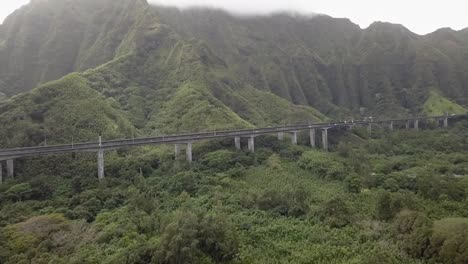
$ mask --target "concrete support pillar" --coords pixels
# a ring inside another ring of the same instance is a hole
[[[328,146],[328,129],[323,129],[322,132],[322,141],[323,149],[326,151],[328,151],[329,147]]]
[[[368,133],[372,133],[372,123],[369,123],[368,126],[367,131],[368,129]]]
[[[415,130],[419,130],[419,121],[417,118],[414,122],[414,128]]]
[[[105,178],[104,161],[104,152],[103,150],[99,150],[98,153],[98,179],[101,180]]]
[[[409,129],[410,127],[410,122],[408,119],[406,122],[405,128],[406,126],[406,129]]]
[[[311,147],[314,148],[316,147],[316,139],[315,141],[316,135],[316,130],[314,129],[310,129],[309,134]]]
[[[278,132],[278,140],[282,141],[284,138],[284,132]]]
[[[176,160],[180,158],[181,149],[181,145],[179,144],[175,144],[175,158]]]
[[[291,142],[293,145],[297,145],[297,133],[295,130],[293,133],[292,131],[291,138]]]
[[[3,170],[1,160],[0,162],[0,186],[2,184],[3,180]]]
[[[443,121],[443,125],[446,129],[448,126],[448,117],[445,117]]]
[[[391,131],[395,130],[394,129],[394,123],[392,120],[389,125],[390,132]]]
[[[255,137],[254,136],[250,136],[248,139],[248,150],[253,153],[255,152],[255,148],[254,141]]]
[[[15,177],[14,176],[14,160],[7,160],[7,176],[11,178]]]
[[[236,137],[234,138],[235,144],[235,148],[239,150],[241,150],[241,139],[240,137]]]
[[[192,144],[190,141],[188,144],[187,142],[186,153],[186,158],[189,163],[192,163],[193,159],[192,152]]]

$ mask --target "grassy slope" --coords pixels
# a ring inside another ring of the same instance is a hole
[[[424,111],[427,115],[432,116],[445,115],[446,113],[451,114],[463,114],[467,113],[467,109],[462,106],[449,100],[449,99],[443,97],[437,92],[431,90],[430,96],[425,103],[423,107]]]
[[[118,105],[106,100],[101,94],[90,88],[89,82],[78,74],[72,74],[60,80],[46,84],[28,93],[14,97],[0,109],[0,122],[4,125],[0,126],[0,146],[5,147],[32,146],[44,143],[46,137],[49,144],[70,143],[73,136],[76,141],[96,141],[100,134],[107,139],[130,136],[133,126],[129,121]]]

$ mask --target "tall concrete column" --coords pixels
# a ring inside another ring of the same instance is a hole
[[[323,129],[322,132],[322,141],[323,149],[326,151],[328,151],[329,147],[328,149],[328,127],[327,129]]]
[[[417,118],[414,122],[414,128],[415,130],[419,130],[419,121]]]
[[[293,145],[297,145],[297,133],[295,130],[293,133],[292,131],[291,138],[291,142]]]
[[[443,121],[443,125],[446,129],[448,126],[448,117],[445,117]]]
[[[392,120],[389,125],[389,128],[392,132],[394,129],[394,123]]]
[[[105,178],[104,163],[104,152],[102,149],[98,151],[98,179],[101,180]]]
[[[406,126],[406,129],[409,129],[410,127],[410,122],[408,119],[406,122],[405,128]]]
[[[282,141],[284,138],[284,132],[278,132],[278,140]]]
[[[312,148],[315,148],[316,146],[316,139],[315,141],[316,135],[316,130],[314,129],[310,129],[309,134],[310,140],[310,144]]]
[[[181,145],[179,144],[175,144],[175,150],[174,148],[175,152],[175,158],[177,161],[180,157],[181,149]]]
[[[254,139],[255,137],[254,136],[250,136],[248,139],[248,150],[253,153],[255,152]]]
[[[3,180],[3,172],[2,163],[0,160],[0,186],[2,184]]]
[[[14,160],[7,160],[7,176],[11,178],[15,177],[14,176]]]
[[[188,144],[187,142],[186,153],[186,158],[189,163],[191,163],[193,161],[192,150],[192,144],[190,141]]]
[[[241,138],[239,137],[235,137],[234,140],[235,141],[235,145],[236,149],[241,150]]]
[[[372,131],[372,123],[370,123],[369,122],[368,127],[367,129],[370,134]]]

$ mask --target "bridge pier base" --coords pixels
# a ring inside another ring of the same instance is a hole
[[[310,144],[312,148],[315,148],[316,146],[316,130],[314,129],[310,129],[309,134],[310,140]]]
[[[174,148],[175,154],[175,160],[178,160],[180,157],[181,149],[181,145],[179,144],[175,144]]]
[[[322,130],[322,142],[323,148],[326,152],[327,151],[329,150],[328,141],[328,128]]]
[[[234,138],[235,146],[235,147],[237,150],[241,150],[241,139],[240,137],[236,137]]]
[[[188,144],[187,142],[186,153],[186,158],[189,163],[192,163],[193,159],[192,152],[192,144],[190,141]]]
[[[419,130],[419,120],[418,119],[414,121],[414,128],[415,130]]]
[[[10,159],[12,160],[7,160],[7,176],[10,178],[14,178],[14,160]]]
[[[284,132],[278,132],[278,140],[282,141],[284,138]]]
[[[254,141],[255,137],[254,136],[250,136],[248,139],[248,150],[252,153],[256,152],[255,151],[255,146]]]
[[[293,145],[297,145],[297,133],[295,130],[293,133],[292,131],[291,138],[291,142]]]
[[[448,119],[446,116],[443,121],[443,125],[445,129],[446,128],[448,127]]]
[[[390,122],[389,127],[390,131],[393,131],[394,129],[394,122],[392,122],[394,121]]]
[[[409,129],[410,127],[410,122],[411,121],[407,120],[405,125],[406,129]]]
[[[368,127],[367,129],[369,134],[373,133],[372,132],[372,123],[370,123],[369,122]]]
[[[99,150],[98,153],[98,178],[100,181],[104,179],[105,178],[104,165],[104,152],[103,150]]]

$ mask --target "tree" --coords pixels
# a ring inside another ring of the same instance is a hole
[[[320,218],[332,227],[336,228],[340,228],[348,225],[351,221],[352,215],[348,207],[344,201],[340,198],[336,198],[324,203],[319,213]]]
[[[394,202],[390,193],[386,191],[384,191],[378,196],[376,207],[377,219],[385,221],[392,219],[395,214],[395,211],[399,209],[398,206],[395,206]]]
[[[182,210],[176,212],[169,224],[163,228],[163,232],[159,248],[156,255],[153,259],[153,262],[165,264],[206,263],[210,263],[213,261],[217,263],[223,263],[228,262],[234,259],[238,253],[239,243],[236,231],[224,217],[217,215],[208,215],[204,212],[200,212],[196,213],[192,211]]]
[[[20,183],[22,184],[18,184],[14,185],[9,189],[5,193],[8,198],[14,201],[21,201],[25,200],[29,198],[33,191],[31,185],[28,183]]]

